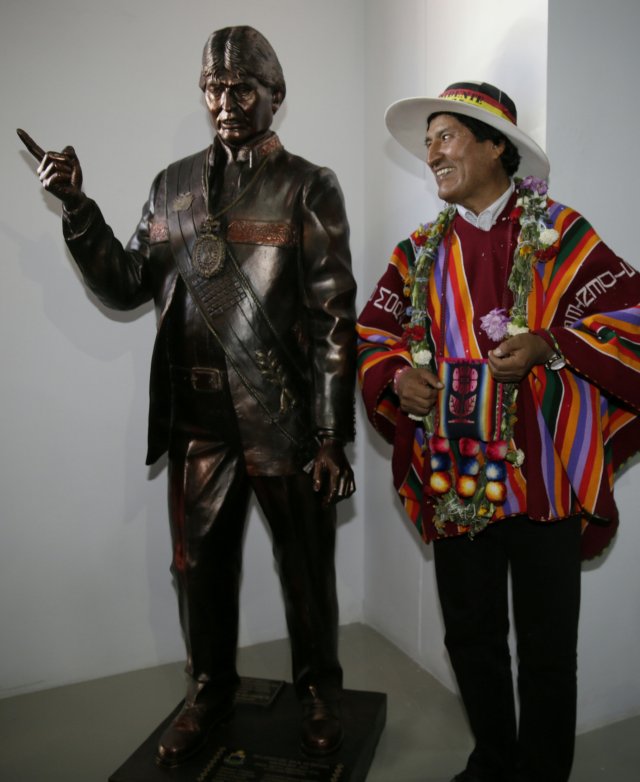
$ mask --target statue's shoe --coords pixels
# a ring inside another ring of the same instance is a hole
[[[168,766],[176,766],[197,752],[205,743],[209,733],[214,726],[224,721],[233,712],[234,700],[233,695],[227,695],[216,699],[210,699],[184,704],[180,711],[161,735],[156,752],[156,759],[158,763]]]
[[[302,703],[303,710],[301,742],[301,748],[307,755],[320,756],[330,754],[338,749],[342,743],[343,737],[343,731],[340,717],[339,700],[326,700],[318,696],[314,687],[309,688],[312,697],[304,699]]]

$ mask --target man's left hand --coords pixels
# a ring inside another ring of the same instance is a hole
[[[534,365],[544,364],[553,353],[552,349],[540,336],[529,333],[522,333],[504,340],[495,350],[489,351],[488,357],[489,367],[494,379],[503,383],[518,383],[529,373]]]
[[[343,444],[338,440],[331,438],[324,438],[314,461],[313,472],[313,487],[316,492],[323,492],[322,502],[325,507],[351,496],[355,490],[355,484],[353,472],[344,452]]]

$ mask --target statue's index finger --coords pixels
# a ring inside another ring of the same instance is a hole
[[[40,163],[45,156],[45,151],[22,129],[18,128],[17,133],[29,152],[30,152]]]

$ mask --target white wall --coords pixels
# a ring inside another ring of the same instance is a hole
[[[638,129],[640,113],[635,99],[640,62],[637,40],[640,29],[640,4],[635,0],[612,0],[605,4],[592,0],[550,0],[549,11],[548,148],[550,154],[554,197],[580,210],[614,251],[640,269],[636,222],[637,184],[640,180],[640,156],[638,152]],[[640,644],[640,572],[637,561],[640,550],[640,527],[638,520],[640,470],[637,459],[619,478],[615,496],[622,515],[619,534],[606,556],[584,567],[582,610],[579,650],[579,719],[584,728],[640,712],[640,678],[637,661]]]
[[[0,576],[0,694],[8,695],[184,658],[169,567],[170,551],[165,495],[166,469],[145,469],[148,366],[156,327],[149,307],[130,314],[107,313],[84,289],[62,242],[58,203],[42,192],[31,161],[14,131],[23,126],[45,149],[74,144],[84,167],[86,191],[99,202],[118,236],[126,241],[134,228],[153,177],[165,164],[210,144],[211,134],[198,83],[201,50],[210,31],[229,24],[251,23],[268,37],[280,57],[289,89],[276,123],[283,141],[292,151],[335,169],[343,187],[351,223],[356,276],[363,253],[363,156],[356,150],[363,133],[363,2],[295,0],[192,0],[187,3],[159,3],[152,0],[3,0],[0,33],[0,71],[2,75],[0,240],[3,274],[0,306],[2,359],[0,440],[2,444]],[[241,606],[241,645],[286,636],[282,601],[264,525],[254,510],[248,528]],[[362,532],[357,499],[340,508],[338,571],[342,622],[362,619],[363,569]]]

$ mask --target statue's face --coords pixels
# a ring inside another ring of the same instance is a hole
[[[217,78],[211,77],[207,79],[204,93],[206,102],[213,120],[215,131],[224,142],[232,146],[242,145],[266,131],[271,125],[274,115],[281,103],[281,97],[276,93],[253,77],[236,77],[228,72]]]

